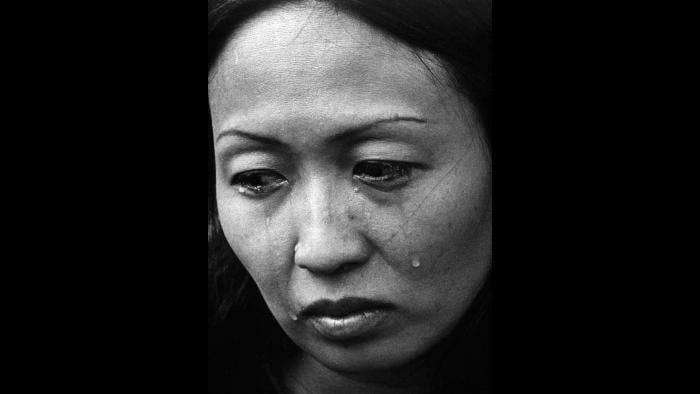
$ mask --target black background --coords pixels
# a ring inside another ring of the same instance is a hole
[[[7,113],[17,118],[5,133],[6,173],[18,186],[8,186],[7,217],[17,218],[9,227],[7,262],[8,299],[13,315],[7,318],[8,340],[19,349],[11,358],[23,372],[21,380],[27,392],[39,386],[76,392],[202,392],[206,391],[204,220],[206,170],[205,5],[165,2],[132,6],[93,2],[79,6],[37,6],[5,14],[20,21],[10,38],[14,52],[6,57],[6,81],[15,83]],[[634,59],[627,58],[636,48],[627,28],[618,31],[630,18],[626,10],[586,9],[577,5],[496,2],[494,9],[494,292],[495,392],[566,392],[628,389],[631,384],[650,385],[651,375],[647,373],[651,335],[641,334],[659,316],[654,283],[646,281],[650,266],[641,259],[656,258],[648,228],[653,227],[654,189],[648,179],[663,179],[640,144],[646,137],[639,123],[649,123]]]

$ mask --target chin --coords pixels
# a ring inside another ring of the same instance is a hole
[[[384,346],[369,342],[366,344],[355,344],[351,345],[335,344],[316,344],[306,351],[319,362],[328,368],[338,372],[351,373],[364,373],[384,370],[402,367],[419,358],[421,354],[419,350],[406,345],[396,344],[389,344]]]

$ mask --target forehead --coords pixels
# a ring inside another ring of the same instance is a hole
[[[254,123],[263,119],[270,122],[288,122],[290,118],[309,121],[322,119],[330,122],[379,112],[389,115],[412,112],[416,115],[435,105],[443,94],[424,65],[409,48],[353,17],[322,6],[295,5],[266,11],[241,26],[231,38],[223,50],[209,77],[209,93],[214,129],[218,130],[232,123]],[[424,60],[436,65],[427,54]]]

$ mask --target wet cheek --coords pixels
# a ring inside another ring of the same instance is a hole
[[[488,259],[484,258],[484,254],[490,247],[490,235],[486,220],[487,216],[488,201],[480,190],[469,189],[444,185],[444,188],[436,188],[428,195],[423,197],[421,206],[406,211],[401,233],[402,242],[411,255],[406,257],[406,263],[415,267],[415,258],[419,259],[420,268],[415,270],[417,279],[424,277],[427,282],[434,275],[450,276],[446,280],[461,279],[475,274],[475,269],[488,263]]]
[[[283,259],[275,245],[273,240],[263,235],[255,234],[250,234],[238,237],[234,236],[229,242],[234,252],[259,286],[266,286],[268,282],[278,278],[284,266]]]
[[[230,245],[238,257],[243,259],[245,255],[250,255],[252,250],[257,250],[257,253],[263,253],[268,249],[264,246],[271,242],[267,239],[269,236],[262,214],[256,209],[248,207],[244,204],[238,204],[231,200],[223,199],[219,201],[219,217],[222,229]]]
[[[285,258],[280,252],[279,246],[269,234],[256,232],[250,232],[245,235],[234,235],[230,242],[233,250],[256,284],[265,302],[274,315],[279,318],[288,309],[286,291],[287,285],[289,278],[289,272]]]
[[[271,231],[268,225],[264,221],[251,220],[247,217],[240,215],[220,215],[220,220],[226,239],[234,252],[256,283],[264,293],[276,293],[280,280],[284,279],[285,259],[283,247],[284,243],[280,236]]]

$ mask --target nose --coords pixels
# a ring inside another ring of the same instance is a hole
[[[371,252],[369,243],[363,234],[360,224],[354,220],[352,201],[354,197],[351,185],[344,187],[333,184],[332,180],[315,179],[308,182],[306,186],[295,203],[298,235],[294,258],[296,266],[317,275],[333,275],[347,272],[360,267],[368,261]]]

